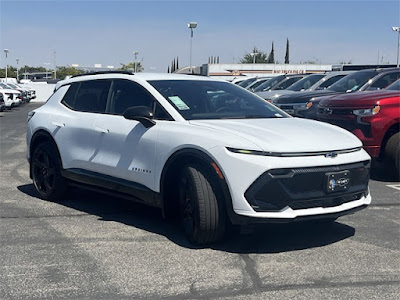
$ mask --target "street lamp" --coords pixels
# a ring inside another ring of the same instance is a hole
[[[397,53],[397,67],[399,67],[399,55],[400,39],[400,27],[392,27],[392,30],[396,32],[398,32],[398,38]]]
[[[16,58],[17,66],[17,83],[19,80],[19,72],[18,68],[19,58]]]
[[[7,72],[8,66],[7,59],[9,51],[8,49],[4,49],[4,51],[6,59],[6,71],[5,69],[6,73],[5,71],[6,83],[7,81]]]
[[[53,50],[54,58],[54,79],[58,78],[55,76],[57,75],[56,72],[56,49]]]
[[[191,31],[190,48],[190,73],[192,73],[192,46],[193,32],[193,28],[194,30],[197,26],[197,22],[190,22],[188,25],[188,29],[189,27]]]
[[[137,60],[137,55],[140,53],[138,51],[134,51],[133,53],[135,56],[134,67],[134,71],[136,74],[137,70],[137,62],[136,64]]]
[[[45,74],[45,78],[47,82],[48,77],[47,79],[48,75],[48,70],[47,66],[52,65],[49,63],[42,63],[46,66],[45,71],[46,69]]]
[[[256,55],[259,53],[256,52],[251,53],[250,54],[253,58],[253,64],[255,64]]]

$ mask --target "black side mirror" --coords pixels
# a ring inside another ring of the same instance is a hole
[[[139,121],[144,127],[149,128],[155,125],[157,123],[153,120],[154,116],[152,111],[150,107],[144,106],[134,106],[136,107],[131,107],[126,109],[123,114],[124,118],[128,119],[129,120],[134,120]]]

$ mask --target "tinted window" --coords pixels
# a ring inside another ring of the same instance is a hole
[[[301,79],[301,77],[291,77],[282,82],[273,88],[271,89],[274,90],[283,90],[289,87],[293,84]]]
[[[328,89],[331,90],[339,92],[350,92],[357,91],[371,79],[375,77],[378,73],[377,71],[373,70],[369,71],[361,71],[350,74],[341,79],[329,87]]]
[[[110,80],[93,80],[89,81],[84,81],[80,83],[73,83],[68,90],[62,101],[64,104],[74,110],[85,112],[104,113],[106,106],[108,94],[111,82]]]
[[[159,81],[149,81],[159,93],[169,101],[172,106],[187,120],[200,119],[226,119],[233,118],[237,119],[254,118],[269,118],[284,117],[288,115],[253,94],[235,85],[229,83],[214,81],[178,80],[161,80]]]
[[[329,87],[337,81],[346,76],[346,74],[342,74],[342,75],[333,76],[330,78],[326,80],[318,86],[317,90],[320,90],[325,89]]]
[[[155,101],[152,95],[140,85],[132,81],[128,80],[121,79],[119,80],[114,80],[111,89],[110,100],[107,108],[107,112],[114,114],[122,115],[127,108],[137,106],[145,106],[149,107],[153,109],[154,101]]]
[[[78,91],[79,85],[79,83],[74,83],[70,85],[62,101],[63,104],[72,109],[73,109],[77,91]]]
[[[385,89],[389,90],[400,90],[400,80],[397,80],[397,81],[393,83]]]
[[[254,92],[268,91],[269,90],[274,86],[284,79],[285,77],[285,75],[279,75],[277,76],[272,78],[268,80],[256,88],[255,87]]]
[[[386,74],[382,76],[373,83],[371,85],[368,89],[369,90],[374,90],[383,89],[398,79],[400,74],[399,72],[395,72],[387,74]]]
[[[295,91],[298,91],[305,90],[309,88],[315,83],[326,75],[320,74],[314,74],[305,77],[293,84],[289,87],[288,86],[287,90]]]
[[[252,83],[257,80],[257,77],[253,77],[255,78],[251,78],[243,81],[238,84],[240,86],[245,88],[249,86]]]

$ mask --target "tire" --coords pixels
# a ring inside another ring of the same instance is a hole
[[[46,200],[55,201],[62,200],[66,193],[68,185],[65,179],[62,177],[60,172],[61,168],[61,164],[58,152],[56,146],[49,142],[45,142],[38,145],[33,151],[31,163],[31,170],[33,183],[41,198]]]
[[[397,178],[400,178],[400,132],[398,132],[391,136],[388,140],[385,149],[385,156],[387,167],[391,170],[393,175]]]
[[[225,212],[222,197],[218,197],[219,193],[215,176],[198,166],[186,166],[182,171],[181,176],[179,192],[181,219],[185,234],[191,243],[198,245],[210,244],[219,240],[223,237],[225,229]]]

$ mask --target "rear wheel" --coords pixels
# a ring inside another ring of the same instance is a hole
[[[399,132],[391,136],[387,142],[385,149],[385,156],[387,165],[390,170],[392,170],[392,172],[398,179],[400,176],[400,134]]]
[[[49,142],[45,142],[38,145],[34,150],[32,155],[31,168],[33,183],[41,198],[53,201],[61,200],[64,196],[67,189],[67,181],[62,177],[60,172],[61,168],[61,164],[56,146]]]
[[[219,194],[217,184],[214,176],[199,166],[188,166],[183,169],[181,176],[180,189],[179,197],[180,201],[181,221],[186,235],[191,243],[200,245],[215,242],[222,238],[225,230],[225,212],[223,208],[223,202]]]

